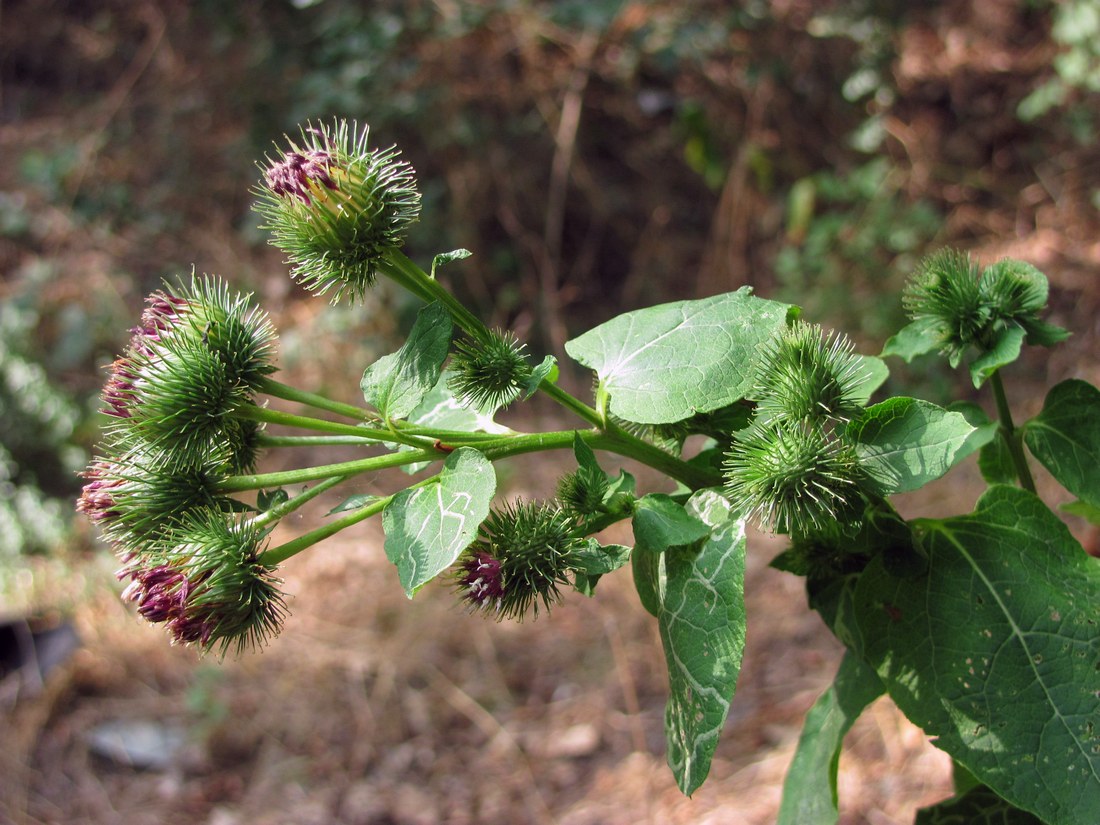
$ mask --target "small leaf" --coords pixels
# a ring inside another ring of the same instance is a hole
[[[273,490],[260,490],[257,494],[257,509],[263,512],[270,510],[277,506],[286,503],[290,497],[286,490],[282,488],[278,488]]]
[[[977,389],[995,372],[1002,367],[1014,362],[1019,356],[1025,336],[1025,331],[1022,327],[1012,326],[1002,330],[990,348],[969,364],[969,370],[973,384]]]
[[[734,693],[744,651],[746,618],[743,593],[745,565],[745,520],[733,518],[729,504],[717,492],[705,490],[695,494],[688,502],[688,514],[705,522],[712,532],[697,550],[674,546],[661,555],[665,576],[660,602],[658,621],[669,673],[670,694],[665,713],[665,730],[668,747],[668,763],[682,792],[689,795],[705,781]]]
[[[596,372],[603,389],[610,394],[610,412],[628,421],[656,424],[677,422],[698,413],[718,409],[743,398],[752,385],[758,348],[785,324],[789,306],[752,296],[748,288],[700,300],[675,302],[630,312],[615,318],[566,343],[567,354]]]
[[[581,437],[579,432],[574,434],[573,445],[573,451],[579,467],[592,472],[604,473],[598,462],[592,449]]]
[[[972,515],[916,522],[929,563],[920,577],[899,578],[889,574],[880,559],[873,560],[860,576],[852,602],[856,626],[850,643],[876,670],[896,704],[944,750],[980,780],[1016,806],[1031,811],[1053,825],[1096,825],[1100,818],[1100,565],[1086,554],[1061,521],[1035,496],[1012,486],[991,487]]]
[[[948,411],[928,402],[904,397],[895,397],[866,409],[861,417],[851,423],[844,434],[854,442],[861,466],[879,486],[882,493],[887,494],[914,490],[941,476],[974,449],[975,445],[969,440],[975,431],[962,414]]]
[[[473,253],[463,247],[449,252],[437,254],[434,258],[431,266],[430,277],[435,280],[437,268],[455,261],[462,260],[471,257]]]
[[[385,420],[401,419],[412,413],[436,384],[449,349],[452,331],[450,316],[439,302],[427,305],[420,310],[406,343],[395,353],[382,357],[366,369],[360,384],[367,403],[377,408]]]
[[[648,494],[637,501],[632,523],[636,543],[639,549],[653,553],[660,553],[671,547],[680,547],[698,542],[709,534],[710,530],[707,524],[687,512],[684,507],[665,494]]]
[[[356,494],[349,497],[331,509],[326,515],[333,515],[338,513],[356,510],[374,503],[380,500],[380,496],[369,494]]]
[[[838,821],[837,772],[844,737],[864,709],[884,692],[885,688],[875,672],[851,652],[847,650],[832,684],[808,712],[796,751],[785,779],[777,825],[829,825]]]
[[[558,376],[558,368],[556,360],[553,356],[547,355],[544,359],[538,366],[534,367],[530,376],[525,384],[521,399],[526,399],[533,395],[538,389],[543,380],[548,380],[552,383],[556,381]]]
[[[881,354],[882,357],[897,356],[910,363],[914,358],[927,354],[936,350],[941,346],[942,338],[938,327],[934,320],[927,318],[922,318],[908,324],[887,341]]]
[[[382,513],[386,555],[397,567],[402,586],[410,599],[420,587],[451,565],[475,537],[478,527],[488,514],[496,485],[493,465],[481,452],[469,447],[460,447],[448,456],[436,482],[400,491]]]
[[[614,571],[624,566],[629,560],[632,551],[630,547],[622,545],[600,545],[596,539],[590,537],[581,549],[575,553],[575,560],[578,568],[588,575],[603,575]]]
[[[1064,488],[1082,500],[1096,506],[1100,506],[1100,390],[1085,381],[1073,379],[1056,384],[1048,393],[1042,411],[1024,425],[1024,440],[1031,452]]]

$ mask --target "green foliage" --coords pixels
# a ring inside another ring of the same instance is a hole
[[[845,654],[833,683],[808,712],[795,754],[785,780],[783,796],[778,818],[778,825],[802,825],[806,823],[836,822],[838,818],[837,772],[844,737],[866,706],[882,695],[885,689],[880,679],[859,657],[849,651]]]
[[[971,515],[917,522],[921,546],[929,559],[925,573],[912,577],[893,576],[878,559],[861,574],[853,596],[856,650],[877,672],[897,705],[969,771],[1011,803],[1036,813],[1046,822],[1086,825],[1100,820],[1100,731],[1095,724],[1100,707],[1100,601],[1100,565],[1085,554],[1061,521],[1032,494],[1012,487],[991,487]]]
[[[695,301],[683,301],[630,312],[605,323],[566,343],[567,354],[596,372],[603,391],[610,395],[610,412],[635,423],[659,424],[679,421],[698,413],[719,409],[745,397],[755,376],[753,366],[757,348],[770,338],[773,332],[786,322],[789,306],[752,296],[748,289]]]
[[[74,435],[85,414],[74,399],[60,389],[41,360],[46,354],[32,342],[34,326],[39,318],[32,302],[14,299],[0,304],[0,418],[4,423],[0,431],[0,558],[9,562],[22,554],[48,552],[56,549],[68,533],[70,519],[68,506],[56,497],[71,495],[76,471],[86,459],[84,452],[74,442]]]
[[[379,358],[366,369],[360,385],[366,402],[378,410],[384,420],[405,418],[417,408],[438,382],[451,344],[452,326],[449,315],[440,304],[434,303],[421,309],[405,343],[398,352]]]
[[[1035,121],[1048,116],[1054,111],[1062,110],[1068,117],[1072,130],[1082,143],[1094,138],[1096,126],[1095,111],[1081,99],[1100,92],[1100,17],[1100,11],[1092,0],[1066,0],[1051,5],[1053,20],[1052,37],[1061,48],[1052,61],[1055,75],[1039,86],[1020,102],[1016,112],[1023,121]]]
[[[439,476],[428,484],[411,487],[399,493],[383,512],[383,527],[386,534],[385,551],[388,558],[396,565],[403,589],[410,598],[424,585],[452,565],[464,549],[472,543],[481,522],[487,517],[496,486],[495,476],[491,463],[478,451],[464,446],[449,455]]]

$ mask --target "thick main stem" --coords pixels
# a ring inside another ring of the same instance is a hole
[[[1020,434],[1015,427],[999,370],[992,374],[990,379],[996,403],[1000,425],[1000,434],[1004,438],[1021,487],[1030,492],[1034,493],[1036,489],[1022,446]]]

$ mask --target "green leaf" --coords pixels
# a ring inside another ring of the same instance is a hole
[[[475,537],[478,527],[488,514],[496,486],[493,464],[480,452],[470,447],[459,447],[447,457],[436,482],[400,491],[382,513],[386,555],[397,567],[402,586],[410,599],[420,587],[451,565]]]
[[[597,373],[602,388],[609,393],[612,414],[637,423],[669,423],[723,407],[744,397],[753,383],[756,354],[760,346],[785,324],[788,305],[757,298],[746,287],[738,291],[695,301],[683,301],[650,307],[621,315],[566,343],[567,354]]]
[[[434,258],[431,266],[430,277],[435,280],[437,268],[444,265],[471,257],[473,253],[466,249],[460,248],[449,252],[437,254]]]
[[[666,706],[665,725],[669,765],[682,792],[689,795],[705,781],[735,688],[744,651],[746,614],[744,604],[745,540],[744,520],[734,518],[729,504],[716,491],[702,490],[688,501],[688,511],[711,527],[711,533],[698,550],[674,546],[661,555],[665,573],[658,622],[670,678],[670,696]]]
[[[1036,497],[1016,488],[998,485],[984,494],[973,514],[939,521],[918,520],[929,562],[921,577],[892,577],[876,558],[859,578],[853,601],[856,624],[852,644],[880,675],[896,705],[958,762],[1014,805],[1033,812],[1052,825],[1094,825],[1100,821],[1100,563],[1086,555],[1062,522]]]
[[[901,358],[908,363],[915,358],[937,350],[941,345],[942,338],[938,325],[931,319],[923,318],[906,325],[887,341],[881,354],[882,357],[896,356]]]
[[[443,306],[437,302],[421,308],[406,343],[397,352],[380,358],[365,370],[361,383],[365,401],[379,410],[385,420],[401,419],[413,412],[438,381],[443,363],[448,353],[452,332],[452,325],[449,314]]]
[[[883,494],[912,491],[941,476],[976,447],[969,441],[975,430],[961,413],[948,411],[928,402],[905,397],[894,397],[866,409],[861,416],[846,428],[845,435],[854,442],[861,466],[879,486]]]
[[[1041,820],[1031,814],[1012,805],[987,787],[981,786],[970,790],[960,797],[949,799],[918,811],[913,825],[1043,825]]]
[[[277,488],[273,490],[260,490],[257,494],[257,509],[263,512],[270,510],[287,502],[290,497],[286,490],[282,488]]]
[[[1023,426],[1025,442],[1031,452],[1064,488],[1089,504],[1100,507],[1100,390],[1085,381],[1071,379],[1055,385],[1048,394],[1041,412]]]
[[[833,683],[817,701],[807,715],[795,754],[785,780],[777,825],[827,825],[838,821],[837,786],[837,772],[843,740],[848,730],[866,707],[883,693],[885,688],[875,672],[849,650],[842,661]]]
[[[596,539],[590,537],[581,549],[576,552],[574,558],[577,566],[580,570],[589,575],[603,575],[614,571],[624,566],[629,560],[632,551],[630,547],[622,545],[600,545]]]
[[[682,547],[699,541],[711,533],[708,524],[689,514],[685,508],[666,494],[648,494],[637,501],[632,523],[636,544],[639,549],[652,553],[660,553],[671,547]]]
[[[573,442],[573,451],[579,467],[585,470],[596,473],[603,473],[603,469],[599,465],[593,450],[581,437],[580,432],[575,432]]]
[[[645,610],[656,618],[660,615],[662,595],[664,588],[664,562],[663,554],[646,552],[635,552],[630,555],[633,580],[638,593],[640,602]]]
[[[333,515],[337,513],[356,510],[379,501],[381,497],[371,494],[355,494],[347,498],[339,504],[332,508],[326,515]]]
[[[1094,525],[1100,526],[1100,507],[1088,503],[1080,500],[1064,504],[1059,508],[1068,514],[1082,518]]]
[[[1019,356],[1026,333],[1022,327],[1012,326],[1001,330],[992,346],[970,363],[969,370],[974,387],[978,388],[995,372],[1002,367],[1014,362]]]
[[[547,355],[540,364],[533,368],[530,376],[526,381],[521,399],[527,399],[536,392],[543,380],[548,380],[552,383],[556,382],[559,370],[554,356]]]

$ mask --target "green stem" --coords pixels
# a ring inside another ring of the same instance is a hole
[[[410,292],[428,303],[439,301],[448,311],[456,324],[475,340],[483,342],[489,340],[490,334],[486,325],[464,306],[442,285],[398,250],[392,250],[382,260],[379,267],[387,276]]]
[[[371,428],[328,421],[293,414],[254,405],[246,405],[234,411],[235,417],[256,421],[306,429],[338,435],[356,437],[364,441],[400,443],[416,447],[426,448],[432,446],[432,440],[424,437],[403,435],[390,429]]]
[[[491,461],[521,454],[558,449],[571,449],[574,437],[577,433],[592,449],[614,453],[643,463],[681,482],[693,490],[722,485],[722,477],[718,474],[689,464],[654,446],[616,428],[616,431],[602,432],[595,430],[576,431],[572,430],[512,436],[498,445],[484,445],[479,448]]]
[[[264,448],[339,446],[361,446],[376,443],[377,439],[360,435],[278,436],[274,436],[261,433],[257,436],[257,446]]]
[[[266,377],[258,390],[262,393],[285,400],[298,403],[359,421],[378,420],[377,414],[367,410],[348,404],[331,400],[317,394],[295,388]]]
[[[394,496],[389,496],[358,509],[332,521],[321,527],[303,534],[281,545],[268,549],[260,555],[259,560],[273,566],[283,562],[305,549],[323,540],[348,527],[366,519],[382,511],[393,500]]]
[[[294,470],[269,473],[232,476],[222,480],[217,487],[220,492],[233,493],[268,488],[274,488],[292,484],[325,479],[335,476],[348,476],[426,461],[439,460],[444,454],[435,449],[416,449],[351,461]]]
[[[1021,435],[1014,425],[1002,380],[999,371],[995,371],[990,378],[996,402],[1000,424],[1000,433],[1007,445],[1021,487],[1032,493],[1036,492],[1035,484],[1028,465],[1023,449]]]

